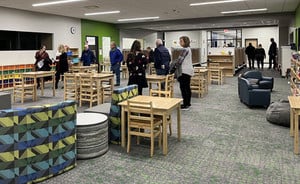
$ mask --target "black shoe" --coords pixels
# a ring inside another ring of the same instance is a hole
[[[113,86],[120,86],[120,84],[116,84]]]
[[[189,110],[190,106],[185,105],[181,105],[181,110]]]

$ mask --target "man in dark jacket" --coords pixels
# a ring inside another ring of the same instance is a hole
[[[163,47],[162,41],[161,39],[157,39],[156,42],[156,48],[154,52],[154,65],[156,70],[156,74],[159,75],[167,75],[169,70],[169,64],[171,60],[171,58],[168,50],[164,45]]]
[[[169,64],[171,60],[171,58],[168,50],[163,44],[161,39],[157,39],[156,42],[156,47],[154,53],[154,66],[156,70],[156,74],[159,75],[167,75],[169,72]],[[164,83],[161,84],[162,89],[164,89]]]
[[[249,69],[252,69],[250,68],[254,69],[254,65],[255,53],[255,49],[252,45],[252,43],[249,43],[248,47],[246,48],[245,52],[248,58]]]
[[[258,69],[260,69],[260,65],[261,65],[261,69],[263,69],[264,61],[264,59],[266,56],[264,48],[263,49],[261,44],[259,44],[258,48],[255,49],[255,57],[257,61],[257,62]]]
[[[115,86],[120,86],[120,71],[121,63],[123,60],[123,56],[121,52],[117,47],[115,42],[113,40],[110,45],[111,48],[110,53],[110,59],[111,67],[111,71],[116,74],[116,82]]]
[[[271,41],[271,45],[270,45],[268,53],[269,57],[269,69],[271,69],[272,67],[272,62],[273,64],[273,69],[275,69],[277,66],[276,58],[277,54],[277,45],[275,41],[274,42],[274,38],[271,38],[270,41]]]
[[[82,53],[80,61],[81,60],[83,62],[83,66],[89,66],[94,63],[95,63],[95,61],[96,59],[94,54],[93,51],[90,50],[88,45],[85,45],[85,47]]]

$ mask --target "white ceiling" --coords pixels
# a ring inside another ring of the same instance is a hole
[[[57,5],[38,7],[33,7],[32,4],[37,3],[53,1],[54,0],[0,0],[0,6],[37,12],[53,14],[105,22],[120,24],[117,20],[123,18],[148,17],[159,16],[160,18],[152,23],[149,23],[154,20],[146,21],[148,25],[140,28],[159,30],[170,30],[176,28],[177,25],[174,20],[179,20],[186,19],[196,19],[203,18],[207,20],[216,17],[225,19],[230,16],[253,15],[256,13],[238,14],[225,16],[220,13],[222,11],[226,11],[248,9],[266,8],[269,10],[263,13],[269,14],[291,12],[295,12],[295,10],[299,4],[299,0],[246,0],[242,2],[229,3],[223,4],[200,6],[192,7],[188,4],[207,1],[216,1],[214,0],[86,0],[70,3]],[[90,16],[85,16],[84,13],[89,13],[105,11],[113,11],[115,10],[120,10],[119,14],[100,15]],[[175,25],[174,28],[166,28],[165,25],[166,21],[174,21]],[[189,23],[190,28],[199,28],[192,24],[194,23]],[[268,19],[264,21],[275,21]],[[126,22],[121,24],[126,25]],[[151,28],[152,24],[154,27]]]

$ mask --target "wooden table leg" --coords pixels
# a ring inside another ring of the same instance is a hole
[[[38,79],[40,79],[41,95],[42,96],[44,96],[44,77],[42,77]]]
[[[121,107],[122,111],[121,109],[121,145],[124,149],[125,147],[126,142],[125,139],[125,110],[124,108],[126,107]]]
[[[294,113],[292,108],[290,108],[290,136],[294,136]]]
[[[53,92],[53,96],[55,96],[55,74],[53,71],[52,78],[52,86]]]
[[[295,113],[295,117],[293,118],[295,118],[294,125],[295,125],[294,130],[295,134],[294,132],[294,152],[295,154],[299,154],[299,125],[298,120],[299,114],[297,113]]]
[[[167,155],[168,151],[168,147],[167,134],[167,126],[166,115],[164,112],[163,117],[163,154],[166,155]]]
[[[34,101],[37,101],[37,77],[34,77]]]
[[[177,134],[178,138],[178,141],[181,141],[181,113],[180,102],[177,106],[177,130],[178,136]]]

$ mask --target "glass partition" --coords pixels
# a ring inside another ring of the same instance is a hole
[[[242,33],[241,29],[219,29],[217,30],[212,30],[208,31],[207,38],[208,36],[207,44],[208,42],[208,47],[222,48],[229,47],[242,47]]]

